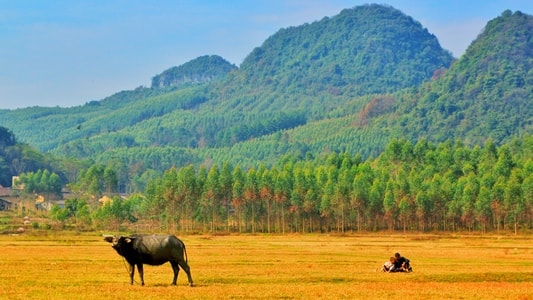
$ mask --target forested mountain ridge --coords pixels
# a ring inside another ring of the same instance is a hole
[[[464,55],[453,63],[449,70],[441,69],[434,73],[431,80],[418,86],[393,93],[377,95],[369,95],[353,99],[328,114],[328,118],[287,131],[283,134],[267,136],[251,141],[247,141],[223,150],[202,149],[203,156],[214,157],[214,161],[223,161],[236,156],[245,161],[251,156],[263,161],[280,153],[320,153],[326,151],[360,153],[363,157],[378,156],[391,139],[404,136],[414,143],[423,137],[435,142],[458,139],[470,146],[479,145],[490,139],[498,144],[511,140],[515,137],[533,133],[533,43],[533,17],[521,12],[505,11],[498,17],[490,21],[480,35],[472,43]],[[360,107],[358,100],[366,105]]]
[[[70,108],[47,108],[37,107],[0,112],[0,124],[13,130],[18,138],[45,151],[51,151],[61,156],[85,158],[116,167],[122,184],[129,186],[129,190],[139,190],[150,176],[175,166],[225,161],[245,167],[264,163],[271,166],[283,155],[318,155],[325,152],[346,152],[377,157],[393,138],[406,137],[415,143],[421,136],[433,141],[441,141],[450,138],[464,138],[468,144],[481,143],[490,136],[497,144],[518,134],[531,132],[531,16],[518,12],[506,12],[487,24],[487,28],[472,44],[465,55],[453,63],[449,52],[439,47],[437,39],[417,22],[392,7],[377,5],[365,5],[342,11],[336,16],[300,26],[280,30],[251,52],[239,68],[209,82],[146,88],[120,92],[105,99]],[[518,101],[519,115],[510,116],[515,106],[502,105],[505,109],[491,110],[505,100]],[[465,118],[470,110],[480,117],[477,123]],[[488,80],[486,67],[506,72],[492,72]],[[486,125],[504,129],[503,134],[490,134],[500,131]],[[500,125],[511,120],[515,126]],[[491,115],[492,124],[482,118]],[[474,111],[468,103],[479,104]]]
[[[489,138],[500,143],[514,136],[533,133],[533,17],[518,11],[517,12],[505,11],[502,15],[488,22],[483,31],[470,46],[464,55],[436,80],[423,85],[412,95],[400,96],[394,111],[398,115],[402,116],[397,124],[401,126],[404,132],[413,140],[425,135],[435,141],[443,141],[447,139],[460,139],[471,145],[483,143]],[[386,126],[391,126],[389,117]]]
[[[356,109],[365,104],[357,98],[367,94],[394,92],[403,88],[415,86],[430,78],[435,70],[448,67],[453,59],[451,54],[440,47],[438,40],[417,22],[397,9],[387,6],[372,4],[344,10],[335,16],[295,27],[283,28],[265,40],[261,46],[254,49],[244,60],[239,71],[230,75],[225,82],[219,82],[218,87],[226,93],[224,99],[226,107],[245,110],[250,113],[265,111],[296,110],[305,110],[308,120],[321,120],[329,113],[343,107],[348,101],[355,102]]]
[[[241,69],[246,81],[258,87],[267,86],[282,90],[289,87],[304,94],[310,94],[328,90],[333,93],[342,94],[346,93],[353,97],[367,94],[393,92],[406,87],[415,86],[430,78],[435,70],[448,67],[453,59],[448,51],[442,49],[436,37],[423,28],[419,22],[391,7],[374,4],[343,10],[336,16],[300,26],[281,29],[249,54],[241,65]],[[285,72],[289,69],[295,71]]]
[[[231,146],[238,142],[306,124],[307,120],[319,120],[336,111],[347,114],[364,106],[366,100],[357,97],[369,93],[391,91],[418,84],[429,78],[434,70],[449,65],[452,59],[451,55],[440,47],[436,38],[417,22],[392,7],[375,5],[365,5],[346,10],[336,16],[300,26],[280,30],[252,52],[239,69],[210,82],[193,86],[173,86],[162,89],[155,86],[166,86],[161,74],[154,77],[154,88],[139,88],[133,91],[123,91],[101,101],[93,101],[78,108],[32,108],[0,113],[0,121],[13,130],[21,140],[26,141],[45,151],[53,151],[66,155],[75,155],[57,147],[77,148],[82,156],[93,153],[91,139],[104,140],[108,148],[115,146],[154,146],[165,145],[165,141],[173,141],[172,146],[197,147],[212,147]],[[200,58],[182,66],[168,70],[198,69],[198,65],[205,66]],[[328,49],[319,56],[311,55],[309,47]],[[34,130],[35,124],[44,124],[37,135]],[[121,133],[122,129],[135,132],[134,136]],[[216,65],[226,66],[219,58]],[[349,111],[342,108],[349,102]],[[70,131],[79,126],[82,130]],[[146,139],[154,135],[162,137]],[[382,62],[386,68],[379,67]],[[66,144],[77,144],[72,147]]]
[[[14,134],[7,128],[0,126],[0,187],[7,187],[12,185],[12,177],[25,172],[31,172],[39,170],[47,170],[47,176],[50,176],[50,172],[59,171],[57,161],[53,159],[50,155],[41,153],[29,145],[18,142]],[[56,181],[59,185],[59,190],[61,190],[61,180],[57,174],[54,174]]]
[[[171,68],[153,77],[151,87],[154,88],[160,88],[174,86],[178,86],[186,84],[195,84],[207,82],[222,77],[231,71],[238,68],[234,65],[233,65],[221,57],[216,55],[205,55],[192,60],[182,65]]]

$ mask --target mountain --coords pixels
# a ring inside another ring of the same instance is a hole
[[[351,96],[395,91],[399,89],[417,85],[431,77],[435,70],[448,67],[452,60],[451,54],[440,47],[438,40],[417,22],[400,11],[389,6],[371,4],[349,9],[345,9],[332,18],[326,17],[319,21],[301,26],[281,29],[248,55],[242,64],[241,69],[246,78],[246,82],[252,82],[255,87],[265,85],[282,90],[288,87],[299,90],[304,93],[315,92],[325,89],[339,89],[339,92],[351,92]]]
[[[327,151],[358,153],[366,157],[379,155],[386,145],[394,138],[407,138],[415,143],[422,138],[436,142],[458,139],[470,146],[483,144],[489,139],[498,144],[511,141],[515,137],[533,133],[533,87],[532,83],[533,17],[521,12],[504,11],[502,15],[490,21],[460,59],[453,62],[449,69],[436,69],[430,80],[414,88],[410,88],[387,94],[369,95],[352,99],[329,113],[329,117],[286,131],[282,134],[267,136],[238,144],[231,148],[220,150],[206,150],[201,153],[219,162],[237,157],[244,161],[251,157],[264,161],[271,157],[278,157],[280,153],[318,154]]]
[[[29,145],[18,142],[14,134],[7,128],[0,126],[0,187],[7,187],[12,185],[12,177],[18,175],[23,172],[34,172],[40,169],[46,169],[53,172],[55,171],[59,172],[57,165],[50,155],[44,155]]]
[[[451,54],[440,47],[438,40],[417,22],[400,11],[389,6],[371,4],[343,10],[336,16],[300,26],[281,29],[266,40],[261,46],[254,49],[244,60],[239,71],[232,74],[224,84],[231,100],[227,102],[228,106],[252,112],[271,110],[281,110],[304,109],[309,119],[322,119],[328,113],[356,97],[369,94],[393,92],[408,87],[416,86],[431,77],[436,70],[449,67],[453,59]]]
[[[424,135],[434,140],[458,139],[463,140],[468,144],[482,144],[488,137],[499,143],[510,140],[513,136],[533,133],[533,17],[518,11],[513,13],[507,10],[500,16],[490,21],[462,57],[436,80],[420,87],[412,102],[404,98],[398,102],[395,113],[402,115],[402,126],[404,132],[413,139],[417,139]]]
[[[339,15],[312,23],[280,30],[251,52],[237,71],[218,56],[204,56],[155,76],[152,87],[120,92],[105,99],[74,108],[32,108],[0,113],[0,121],[15,132],[18,138],[46,151],[53,151],[64,155],[85,156],[119,146],[139,146],[224,147],[281,130],[293,128],[327,117],[350,114],[364,106],[366,99],[358,99],[361,95],[396,91],[408,86],[415,86],[430,78],[435,70],[448,66],[452,60],[450,53],[439,46],[437,39],[412,18],[389,6],[365,5],[342,11]],[[192,85],[179,85],[194,76],[213,79],[207,83]]]
[[[231,71],[232,71],[238,68],[219,56],[216,55],[206,56],[201,56],[182,65],[168,69],[152,78],[152,88],[162,88],[174,86],[179,86],[187,84],[195,84],[208,82],[224,76]]]
[[[473,145],[490,138],[497,144],[514,136],[532,133],[532,80],[531,65],[532,17],[523,13],[507,11],[490,22],[461,58],[454,60],[450,53],[440,47],[437,39],[412,18],[389,6],[370,4],[343,10],[340,14],[308,24],[281,29],[252,51],[238,69],[217,56],[203,56],[155,76],[151,87],[119,92],[99,101],[92,101],[82,106],[67,108],[51,108],[37,107],[0,111],[0,125],[10,128],[20,140],[58,156],[87,159],[116,167],[127,190],[138,190],[154,174],[174,166],[195,165],[226,161],[246,167],[262,163],[270,166],[286,155],[306,156],[330,152],[360,153],[363,157],[378,156],[392,139],[404,137],[414,141],[420,138],[437,141],[460,138]]]

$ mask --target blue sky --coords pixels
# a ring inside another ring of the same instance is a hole
[[[130,90],[140,86],[150,86],[151,78],[168,68],[182,64],[201,55],[217,54],[237,65],[256,47],[261,45],[264,40],[281,28],[300,25],[338,14],[343,9],[374,2],[370,1],[324,0],[228,0],[222,1],[194,0],[95,0],[91,1],[59,0],[0,0],[0,109],[10,109],[33,106],[66,107],[81,105],[92,100],[99,100],[122,90]],[[439,39],[442,47],[452,52],[455,57],[460,57],[468,46],[477,36],[488,21],[498,16],[506,9],[533,14],[533,0],[487,0],[481,1],[455,0],[381,0],[374,3],[391,5],[418,21]]]

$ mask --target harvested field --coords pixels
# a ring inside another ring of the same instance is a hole
[[[334,236],[330,235],[278,235],[179,236],[186,244],[195,287],[188,287],[185,272],[180,272],[177,286],[170,286],[172,271],[170,265],[145,267],[145,287],[140,286],[137,271],[134,286],[130,285],[125,263],[100,235],[56,234],[40,236],[20,235],[0,235],[0,246],[3,254],[0,258],[0,299],[241,299],[386,299],[401,297],[413,299],[533,299],[533,236],[414,235],[380,234]],[[399,252],[411,260],[415,272],[390,274],[375,271],[395,252]]]

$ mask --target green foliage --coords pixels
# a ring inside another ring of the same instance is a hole
[[[344,10],[336,16],[300,26],[282,29],[267,39],[262,46],[253,50],[242,63],[241,68],[246,77],[246,82],[253,82],[258,86],[271,86],[275,90],[289,89],[307,94],[329,91],[333,93],[349,93],[353,96],[374,93],[384,93],[419,84],[430,77],[434,70],[449,66],[452,58],[449,53],[441,49],[436,37],[432,35],[417,22],[395,9],[386,6],[371,4]],[[299,72],[287,72],[290,68]]]
[[[54,158],[50,155],[40,153],[29,145],[18,142],[14,134],[7,128],[0,126],[0,185],[6,187],[11,186],[13,176],[17,176],[26,172],[36,172],[44,170],[48,171],[43,183],[47,188],[51,189],[46,192],[57,192],[57,186],[61,180],[59,174],[63,175],[56,166]],[[52,188],[48,181],[51,174],[49,170],[52,170],[54,183]],[[39,176],[43,175],[40,172]]]
[[[481,144],[489,138],[499,144],[510,139],[514,136],[532,132],[531,124],[533,108],[533,85],[527,83],[532,82],[533,54],[532,31],[533,33],[533,17],[524,13],[505,11],[501,16],[488,22],[484,30],[470,46],[464,55],[446,71],[431,82],[421,86],[414,95],[414,100],[410,94],[399,95],[394,114],[401,114],[409,122],[402,123],[396,119],[394,126],[400,125],[405,133],[410,139],[415,140],[424,135],[434,141],[441,141],[458,138],[471,145]],[[385,126],[391,126],[391,122],[380,122]]]
[[[118,230],[120,225],[126,221],[132,223],[136,222],[137,218],[135,215],[138,209],[139,197],[133,197],[128,200],[123,200],[118,196],[114,196],[110,202],[105,203],[100,206],[94,212],[92,216],[98,227],[109,228],[109,226],[113,226],[115,230]]]
[[[207,56],[201,56],[180,66],[171,68],[158,75],[154,76],[152,79],[152,88],[156,88],[202,83],[221,78],[229,72],[238,68],[231,64],[219,56],[215,55]]]
[[[118,192],[118,181],[116,173],[114,169],[109,166],[105,166],[102,164],[92,164],[88,169],[84,170],[80,173],[79,177],[76,182],[71,184],[71,188],[75,191],[80,191],[85,193],[90,196],[98,198],[102,196],[105,193],[110,194]]]
[[[46,152],[71,159],[54,168],[47,166],[55,162],[22,144],[0,148],[0,180],[7,183],[11,175],[48,168],[65,180],[73,181],[92,164],[108,166],[115,174],[104,183],[104,173],[91,177],[83,173],[80,188],[96,195],[109,192],[143,192],[148,182],[173,167],[180,168],[192,164],[196,169],[226,162],[241,167],[243,174],[262,163],[267,168],[275,167],[280,159],[310,160],[333,153],[346,153],[366,159],[376,158],[383,154],[396,165],[418,153],[429,152],[428,157],[417,158],[429,162],[423,173],[431,175],[447,168],[429,183],[417,182],[421,186],[443,184],[447,189],[459,174],[483,172],[497,164],[495,178],[484,178],[486,185],[494,185],[502,175],[509,176],[514,165],[508,165],[504,154],[494,153],[494,148],[531,133],[533,83],[532,16],[523,13],[507,11],[490,21],[461,58],[452,62],[451,54],[441,48],[436,38],[410,17],[391,7],[372,4],[344,10],[339,14],[309,24],[281,29],[250,53],[238,70],[218,56],[203,56],[154,77],[152,87],[119,92],[100,101],[92,101],[79,107],[61,108],[34,107],[0,112],[0,122],[15,132],[20,140]],[[311,187],[294,195],[276,195],[293,199],[298,211],[339,203],[367,207],[356,216],[368,218],[380,214],[389,178],[382,174],[372,174],[377,177],[372,183],[368,203],[346,198],[342,191],[331,190],[332,194],[322,197],[320,205],[311,205],[321,192]],[[413,199],[402,201],[403,214],[424,214],[428,207],[417,208],[415,204],[427,205],[427,198],[440,203],[435,209],[455,215],[463,202],[445,202],[438,193],[422,192]],[[464,153],[450,153],[450,143],[456,139],[470,147],[486,145],[473,161],[464,158]],[[468,219],[478,218],[474,214],[485,210],[486,204],[470,207],[462,217]],[[10,131],[0,131],[0,139],[11,145]],[[210,221],[225,217],[226,211],[215,211]],[[300,227],[307,216],[303,213],[298,218]],[[285,202],[271,209],[286,209]],[[239,191],[244,189],[240,182],[233,188]],[[190,206],[187,217],[196,213]],[[533,154],[514,151],[525,157]],[[328,216],[335,212],[331,210],[322,212]],[[526,145],[507,145],[529,149]],[[71,162],[77,159],[84,159],[80,164]],[[437,144],[443,149],[429,149]],[[457,191],[445,190],[446,195]]]
[[[512,149],[507,144],[497,148],[490,142],[482,147],[468,148],[460,142],[435,144],[425,140],[413,145],[407,140],[394,140],[379,157],[364,161],[347,153],[326,155],[308,160],[280,160],[279,165],[271,168],[261,165],[243,172],[240,166],[232,167],[225,162],[222,173],[216,163],[207,171],[195,171],[191,166],[181,169],[171,169],[161,178],[150,182],[146,198],[143,202],[144,211],[154,211],[155,215],[174,216],[165,220],[168,226],[177,226],[177,230],[191,230],[183,225],[192,223],[206,231],[214,232],[220,230],[256,232],[375,230],[379,229],[428,231],[433,230],[490,230],[532,228],[533,222],[531,212],[533,207],[529,199],[532,171],[530,158],[520,158],[531,151],[531,135],[516,143],[527,146]],[[184,183],[177,174],[187,174],[188,183]],[[183,196],[185,192],[195,190],[191,197]],[[191,210],[196,212],[194,216],[184,212]],[[187,206],[187,210],[175,209]],[[144,219],[143,212],[138,216]]]
[[[58,174],[51,172],[47,169],[43,170],[40,169],[36,172],[29,172],[20,174],[18,181],[15,184],[24,186],[23,191],[28,194],[43,194],[41,193],[53,194],[57,197],[62,197],[62,182]]]
[[[187,152],[195,150],[189,158],[175,164],[180,166],[205,160],[204,150],[222,149],[212,156],[230,156],[223,147],[231,147],[294,128],[322,126],[324,118],[349,116],[365,106],[368,94],[391,92],[417,85],[431,77],[433,70],[448,66],[453,58],[449,53],[440,48],[437,39],[413,19],[390,7],[375,5],[366,5],[342,11],[339,15],[301,26],[282,29],[273,35],[247,57],[239,69],[217,56],[203,56],[154,77],[152,87],[119,92],[100,101],[92,101],[82,106],[69,108],[49,108],[35,107],[11,111],[0,111],[0,121],[16,132],[20,139],[39,148],[62,156],[107,161],[108,151],[121,148],[130,149],[127,154],[137,157],[148,148],[169,146],[180,148]],[[281,154],[299,152],[304,154],[310,150],[322,151],[327,145],[333,151],[355,150],[365,154],[378,155],[381,146],[372,147],[367,139],[350,145],[353,128],[343,128],[337,133],[329,135],[313,131],[313,139],[277,149],[266,146],[259,156],[251,156],[253,163],[266,159],[272,162]],[[388,138],[371,132],[371,140]],[[162,173],[169,166],[163,165],[155,170]],[[366,139],[367,133],[361,133],[361,138]],[[308,124],[315,121],[319,124]]]

